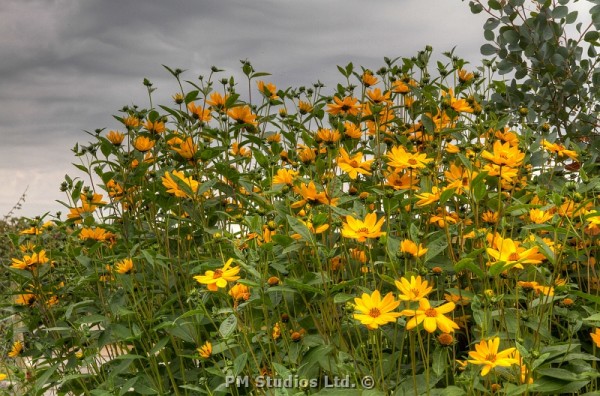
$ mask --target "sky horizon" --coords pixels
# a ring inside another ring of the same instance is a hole
[[[305,1],[301,3],[284,0],[262,0],[249,3],[242,0],[224,2],[177,0],[167,3],[157,0],[143,2],[108,0],[5,0],[0,7],[0,14],[6,23],[0,27],[0,129],[0,178],[6,187],[0,191],[0,219],[8,213],[28,186],[27,196],[23,205],[14,215],[28,217],[61,211],[64,217],[69,210],[55,201],[66,197],[58,190],[65,175],[84,177],[70,164],[77,161],[71,150],[76,143],[85,144],[91,139],[84,131],[123,129],[113,117],[125,105],[148,106],[147,92],[141,81],[146,77],[153,83],[155,104],[172,105],[171,97],[178,89],[176,81],[162,65],[187,70],[183,78],[193,80],[200,75],[208,75],[212,65],[224,70],[219,76],[228,77],[232,75],[241,82],[241,60],[248,59],[256,70],[271,73],[265,80],[276,84],[278,88],[310,86],[320,80],[326,85],[322,92],[331,94],[342,77],[335,66],[352,62],[359,71],[361,66],[374,69],[384,66],[383,58],[410,57],[431,44],[437,58],[456,47],[455,54],[471,62],[470,70],[480,66],[484,16],[471,14],[468,3],[460,0],[381,0],[367,7],[360,0]]]

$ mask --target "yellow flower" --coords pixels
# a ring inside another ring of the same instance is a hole
[[[355,153],[351,158],[344,148],[340,148],[340,155],[337,159],[337,163],[341,170],[349,174],[350,178],[354,180],[357,178],[358,173],[365,175],[371,175],[370,169],[371,163],[375,160],[367,160],[363,162],[363,156],[362,152]]]
[[[408,189],[416,190],[418,189],[419,179],[414,173],[409,171],[401,173],[390,171],[385,175],[386,179],[385,185],[391,187],[396,190],[410,190]]]
[[[393,82],[393,92],[402,94],[406,94],[410,92],[411,88],[416,86],[416,82],[414,80],[408,79],[405,79],[401,80],[397,80]]]
[[[129,274],[133,272],[134,266],[132,260],[129,258],[127,258],[115,263],[115,269],[117,273],[125,275],[125,274]]]
[[[454,310],[455,308],[455,304],[451,302],[442,305],[438,307],[432,308],[428,299],[424,298],[419,300],[419,307],[416,309],[406,309],[401,312],[401,315],[412,317],[411,319],[407,321],[406,327],[407,331],[412,329],[423,323],[424,328],[427,332],[432,333],[439,328],[444,333],[452,333],[455,329],[459,329],[459,326],[453,321],[444,315]]]
[[[423,247],[422,244],[417,245],[416,243],[410,240],[406,239],[400,243],[400,251],[404,253],[408,253],[417,258],[422,256],[426,253],[428,249]]]
[[[495,224],[498,222],[499,218],[499,214],[500,213],[489,210],[482,214],[482,220],[487,223],[491,224]]]
[[[133,145],[138,151],[142,152],[146,152],[150,150],[154,147],[155,143],[154,141],[147,137],[143,136],[138,136],[133,143]]]
[[[185,177],[182,171],[172,171],[171,173],[167,171],[162,179],[162,184],[167,188],[167,192],[173,194],[177,197],[184,198],[190,198],[190,194],[179,187],[178,182],[186,185],[194,194],[198,191],[199,183],[191,177]],[[177,180],[177,181],[173,178],[174,176]]]
[[[1,373],[0,374],[0,381],[3,381],[8,377],[7,374]]]
[[[19,269],[24,270],[31,270],[35,269],[35,266],[47,263],[49,259],[46,255],[45,250],[41,250],[37,253],[33,253],[30,255],[24,255],[23,259],[21,260],[12,257],[12,263],[11,268]]]
[[[385,218],[377,219],[377,215],[374,213],[368,213],[363,221],[356,219],[350,215],[346,216],[346,221],[343,225],[342,234],[343,237],[356,239],[360,242],[365,242],[367,238],[377,238],[384,234],[381,230]]]
[[[205,359],[207,359],[211,357],[212,353],[212,344],[208,341],[206,341],[201,347],[197,349],[199,356]]]
[[[506,263],[506,266],[513,266],[517,268],[523,269],[522,264],[540,264],[543,260],[544,257],[538,252],[538,248],[534,247],[529,249],[519,246],[519,243],[507,238],[503,238],[497,234],[493,237],[492,242],[493,248],[486,248],[487,253],[497,262],[502,261]]]
[[[590,333],[590,335],[595,344],[599,349],[600,347],[600,328],[597,328],[593,331],[595,332]]]
[[[280,184],[285,184],[290,186],[292,185],[294,180],[298,175],[298,171],[285,169],[279,169],[276,174],[276,175],[273,176],[272,183],[273,185]]]
[[[549,152],[558,154],[559,159],[560,158],[565,156],[570,158],[573,160],[577,160],[577,154],[575,151],[566,149],[566,147],[559,143],[551,143],[544,139],[542,142],[543,147]]]
[[[327,112],[333,115],[342,115],[340,116],[351,115],[356,116],[360,112],[361,106],[357,98],[349,97],[345,97],[343,100],[334,95],[333,99],[334,103],[328,104]]]
[[[509,367],[514,364],[520,364],[512,355],[516,349],[514,348],[509,348],[499,352],[498,350],[500,342],[500,337],[495,337],[487,341],[482,339],[480,343],[475,345],[475,351],[470,351],[469,355],[472,359],[467,361],[470,363],[484,366],[481,372],[481,376],[486,376],[490,371],[496,367]]]
[[[390,291],[382,300],[379,290],[376,290],[370,295],[364,292],[360,298],[356,297],[354,300],[356,309],[360,312],[353,315],[354,319],[359,320],[362,324],[366,325],[369,330],[373,330],[381,326],[391,322],[395,322],[400,313],[391,311],[397,308],[401,301],[396,300]]]
[[[207,285],[207,289],[211,291],[216,291],[220,288],[225,288],[229,282],[237,281],[241,277],[237,275],[240,271],[240,267],[230,267],[233,261],[233,258],[230,258],[224,265],[223,267],[214,271],[210,270],[206,271],[204,275],[200,275],[193,277],[198,283]]]
[[[281,335],[281,331],[279,322],[277,322],[274,326],[272,330],[272,338],[275,340],[279,339]]]
[[[508,142],[504,143],[504,144],[499,141],[495,141],[493,147],[493,153],[486,150],[481,153],[481,157],[499,166],[517,167],[521,166],[525,157],[525,153],[521,152],[518,147],[512,145]]]
[[[124,134],[118,131],[114,131],[112,130],[108,132],[106,137],[113,145],[117,146],[121,145],[124,139]]]
[[[250,124],[256,126],[257,124],[256,119],[256,115],[252,114],[250,107],[246,105],[242,106],[238,106],[231,109],[227,112],[228,116],[240,124]]]
[[[415,204],[420,207],[425,206],[436,202],[440,199],[442,191],[438,187],[434,186],[432,187],[432,191],[431,193],[427,192],[423,192],[419,194],[415,194],[415,196],[420,199]]]
[[[22,342],[18,340],[13,343],[12,347],[7,356],[13,358],[18,357],[22,352],[24,348],[24,346]]]
[[[421,275],[416,277],[412,276],[410,282],[404,277],[399,280],[394,281],[396,286],[400,292],[399,299],[403,301],[418,301],[428,295],[432,291],[433,287],[428,285],[428,280],[422,281]]]
[[[403,146],[395,146],[385,155],[388,159],[388,165],[398,170],[405,169],[421,169],[426,167],[433,159],[427,158],[427,154],[421,154],[417,153],[415,154],[407,152]]]

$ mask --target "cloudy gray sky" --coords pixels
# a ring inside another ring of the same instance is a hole
[[[76,142],[86,143],[90,140],[83,131],[99,128],[116,129],[120,127],[112,117],[123,105],[137,104],[143,107],[148,105],[143,78],[149,78],[157,89],[154,102],[171,105],[170,96],[177,91],[176,82],[160,64],[187,70],[184,78],[192,80],[201,74],[208,74],[212,65],[225,69],[224,77],[240,75],[240,59],[249,59],[256,70],[273,73],[267,80],[280,87],[309,85],[319,80],[326,84],[325,94],[342,80],[335,67],[349,62],[375,69],[383,65],[383,57],[410,57],[430,43],[437,54],[456,48],[456,54],[472,62],[474,67],[479,65],[479,48],[483,43],[483,15],[471,15],[467,1],[449,0],[135,0],[0,0],[0,183],[0,218],[8,213],[28,185],[27,200],[16,214],[30,217],[49,211],[66,210],[54,200],[65,198],[58,189],[66,174],[80,175],[70,164],[77,160],[70,151]]]

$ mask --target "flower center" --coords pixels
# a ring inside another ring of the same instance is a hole
[[[218,270],[215,270],[213,275],[213,279],[217,279],[222,277],[223,271],[220,269],[216,269]]]
[[[513,252],[509,255],[508,260],[511,261],[518,261],[520,258],[518,254],[519,253]]]
[[[491,353],[487,355],[486,356],[485,358],[487,361],[494,362],[496,361],[496,354]]]
[[[412,165],[416,165],[418,163],[414,158],[410,158],[408,161],[408,163]]]
[[[434,308],[430,308],[425,311],[425,315],[428,317],[437,317],[437,312]]]
[[[363,227],[359,229],[358,228],[357,233],[369,233],[369,229],[367,227]]]
[[[381,311],[377,308],[372,308],[369,312],[369,316],[376,318],[380,316],[381,315]]]
[[[415,296],[419,296],[420,292],[420,289],[414,288],[410,290],[414,295]]]
[[[346,111],[350,110],[351,107],[348,105],[345,104],[341,106],[341,110],[344,112],[348,112]]]

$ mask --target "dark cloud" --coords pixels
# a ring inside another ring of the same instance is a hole
[[[380,0],[373,2],[354,0],[230,0],[226,1],[188,0],[3,0],[0,9],[0,104],[0,178],[5,184],[0,193],[0,216],[10,209],[28,184],[28,198],[21,214],[32,216],[47,209],[55,211],[61,208],[52,201],[64,198],[57,189],[65,173],[76,174],[71,164],[76,161],[70,150],[77,141],[85,143],[89,138],[82,130],[119,127],[112,116],[124,105],[135,104],[147,106],[147,96],[141,80],[146,77],[154,83],[157,103],[168,103],[178,86],[161,64],[188,70],[183,77],[194,81],[200,74],[208,75],[211,65],[226,69],[222,76],[233,75],[241,84],[240,59],[249,59],[257,70],[273,73],[270,79],[280,87],[310,85],[318,80],[325,83],[329,92],[340,79],[336,66],[352,62],[357,66],[377,68],[383,65],[383,57],[411,56],[430,43],[439,54],[457,45],[457,54],[473,62],[479,61],[479,47],[482,43],[482,17],[471,15],[466,4],[459,1],[437,0]]]

